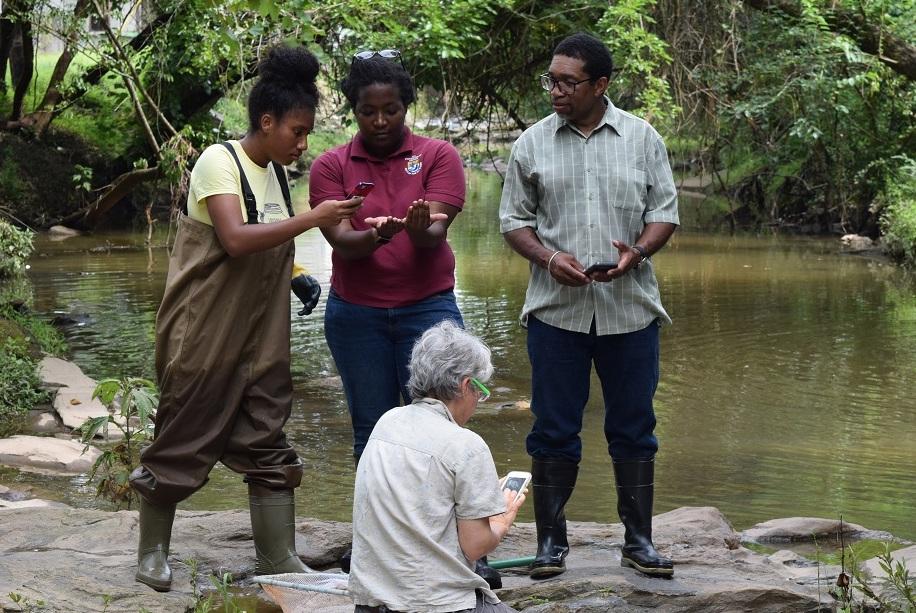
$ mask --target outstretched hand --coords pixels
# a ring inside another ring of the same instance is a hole
[[[396,217],[388,216],[386,217],[375,217],[367,218],[363,221],[369,226],[374,228],[379,236],[389,239],[405,228],[404,220]]]
[[[405,228],[415,230],[421,230],[425,229],[435,222],[447,220],[449,216],[443,213],[431,213],[428,201],[422,200],[413,201],[407,211],[406,216],[402,218],[388,217],[370,217],[363,220],[369,225],[378,228],[378,223],[382,220],[394,220],[403,225],[398,231]]]

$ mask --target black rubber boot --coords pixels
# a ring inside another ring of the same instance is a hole
[[[484,556],[475,562],[475,573],[481,577],[487,582],[490,589],[502,589],[502,582],[500,573],[495,569],[489,566],[487,560],[487,556]]]
[[[673,576],[673,561],[659,555],[652,542],[652,515],[654,488],[654,457],[644,460],[622,461],[613,461],[618,500],[618,514],[625,528],[625,543],[622,549],[621,566],[631,567],[649,576],[669,578]]]
[[[168,563],[171,532],[175,513],[176,505],[157,506],[147,502],[141,495],[139,514],[140,533],[138,548],[138,568],[135,579],[159,592],[166,592],[170,590],[172,579],[172,572]]]
[[[314,572],[300,560],[296,552],[295,543],[295,518],[294,495],[292,490],[273,490],[249,484],[249,502],[253,536],[257,557],[255,572],[259,575],[286,573],[307,573]]]
[[[529,574],[532,579],[548,578],[565,572],[565,558],[569,550],[564,509],[574,489],[578,471],[578,463],[561,460],[544,460],[532,458],[532,490],[537,531],[538,550],[535,559],[530,568]]]

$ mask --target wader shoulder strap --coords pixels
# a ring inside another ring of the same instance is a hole
[[[285,170],[279,163],[272,161],[271,163],[273,167],[284,198],[285,203],[290,217],[294,216],[291,200],[290,188],[288,182]]]
[[[230,153],[235,161],[239,172],[242,191],[249,224],[258,224],[258,214],[256,200],[241,164],[240,160],[233,146],[227,141],[221,143]]]

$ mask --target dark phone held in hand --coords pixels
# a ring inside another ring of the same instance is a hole
[[[585,269],[584,274],[589,275],[596,272],[607,272],[618,267],[618,263],[607,263],[596,263],[591,265]]]

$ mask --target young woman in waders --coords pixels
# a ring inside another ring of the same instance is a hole
[[[290,286],[295,236],[309,229],[330,227],[354,215],[362,199],[330,200],[302,215],[292,215],[284,166],[296,160],[307,147],[307,137],[313,127],[319,94],[315,82],[320,65],[304,48],[277,47],[259,65],[259,79],[248,98],[249,130],[242,140],[207,147],[192,171],[186,211],[180,216],[176,241],[170,256],[168,277],[156,324],[156,370],[161,394],[153,443],[141,454],[141,465],[131,476],[131,484],[140,496],[140,532],[137,580],[159,591],[169,591],[172,574],[167,561],[175,505],[203,486],[217,460],[242,475],[248,486],[257,574],[309,571],[294,551],[294,488],[301,484],[302,464],[282,431],[291,411],[292,389],[290,370]]]

